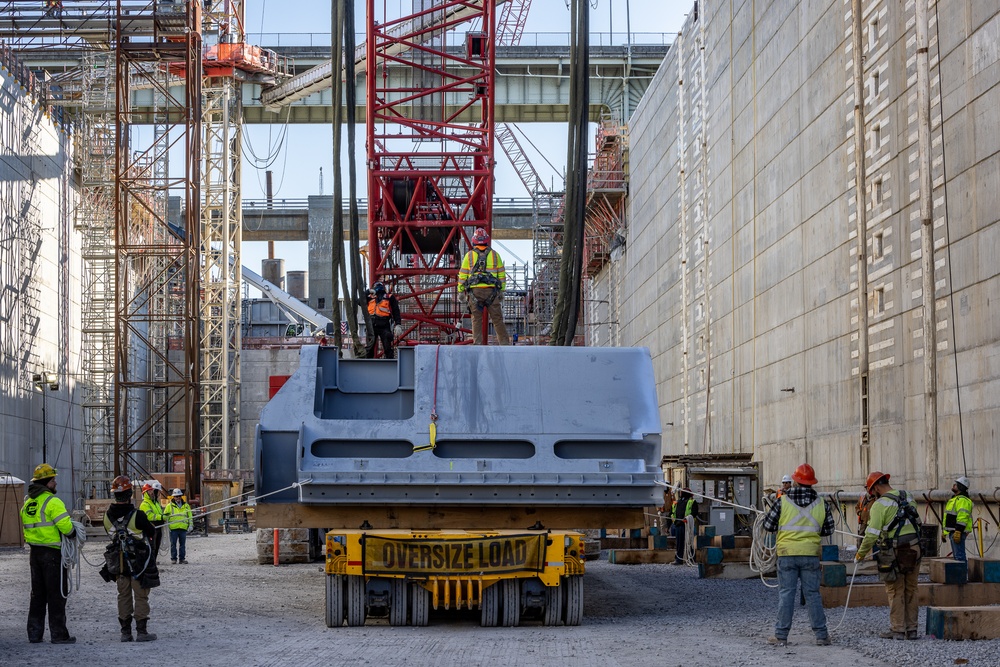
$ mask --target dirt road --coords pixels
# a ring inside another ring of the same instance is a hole
[[[81,589],[73,593],[68,604],[69,629],[79,640],[75,646],[58,646],[28,643],[25,628],[29,591],[27,550],[0,550],[0,665],[110,665],[151,656],[155,663],[174,666],[355,665],[391,666],[546,665],[601,666],[773,665],[782,662],[850,667],[872,663],[871,655],[882,654],[882,664],[953,664],[954,657],[969,659],[971,665],[1000,665],[1000,642],[887,642],[874,636],[888,618],[886,609],[851,609],[830,647],[814,647],[803,608],[797,608],[790,646],[780,649],[767,644],[776,611],[776,592],[757,581],[699,580],[691,568],[663,565],[621,566],[599,561],[587,563],[584,626],[555,628],[532,624],[516,628],[479,628],[478,615],[432,612],[430,628],[391,627],[383,620],[361,628],[326,629],[323,619],[324,589],[320,564],[273,567],[256,565],[253,535],[214,535],[188,539],[188,565],[161,565],[162,587],[152,590],[150,630],[160,636],[153,644],[120,644],[113,585],[102,582],[95,569],[83,563]],[[91,542],[83,552],[90,561],[98,563],[104,544]],[[830,628],[839,622],[842,610],[828,610]]]

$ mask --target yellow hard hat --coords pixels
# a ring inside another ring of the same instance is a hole
[[[33,474],[32,481],[36,481],[53,478],[57,475],[57,470],[47,463],[42,463],[35,468]]]

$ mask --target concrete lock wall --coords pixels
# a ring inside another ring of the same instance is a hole
[[[597,279],[596,294],[607,294],[610,273],[624,267],[621,344],[650,347],[657,376],[665,454],[754,452],[770,485],[803,460],[815,465],[823,489],[859,490],[870,467],[890,472],[894,483],[911,489],[950,488],[954,476],[967,472],[975,489],[992,489],[1000,483],[996,425],[1000,422],[1000,328],[994,306],[1000,294],[1000,116],[1000,8],[991,2],[930,2],[930,85],[936,301],[939,461],[937,474],[928,471],[925,438],[915,35],[914,3],[862,1],[865,177],[860,196],[868,222],[861,243],[866,256],[869,369],[868,412],[870,448],[862,447],[857,217],[851,0],[777,1],[703,0],[685,25],[629,124],[630,186],[626,253]]]
[[[72,137],[50,119],[6,69],[0,69],[0,281],[0,469],[29,481],[34,467],[43,461],[43,432],[48,462],[60,470],[60,495],[72,509],[80,497],[82,481],[71,470],[81,467],[82,402],[80,308],[80,238],[74,226],[75,193],[69,188]],[[31,376],[42,372],[54,373],[59,389],[36,389]],[[44,430],[42,414],[43,399],[45,410]]]

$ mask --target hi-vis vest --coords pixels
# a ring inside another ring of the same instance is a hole
[[[945,509],[944,520],[942,528],[943,535],[953,531],[964,532],[968,532],[971,526],[971,513],[973,509],[973,503],[969,497],[964,495],[957,495],[948,500]]]
[[[187,502],[178,505],[172,501],[166,506],[165,515],[170,530],[191,530],[193,521],[192,510]]]
[[[33,499],[27,499],[20,513],[25,540],[28,544],[61,549],[61,534],[70,534],[73,530],[72,520],[63,502],[51,492],[45,492]]]
[[[144,493],[142,502],[140,503],[139,510],[145,513],[150,522],[157,526],[163,525],[164,517],[164,511],[162,506],[158,500],[154,501],[147,493]]]
[[[687,500],[686,504],[681,516],[676,516],[680,501],[675,501],[672,513],[672,519],[677,520],[684,521],[686,517],[692,513],[694,503],[694,499],[692,498]]]
[[[392,313],[388,294],[382,299],[372,298],[368,303],[368,311],[371,316],[390,318]]]
[[[490,249],[486,250],[483,272],[476,272],[476,267],[482,253],[474,248],[465,254],[458,276],[458,291],[463,292],[468,288],[497,286],[502,292],[505,288],[506,276],[503,261],[498,253]]]
[[[799,507],[786,496],[782,501],[776,543],[778,556],[819,556],[821,552],[821,529],[826,517],[825,503],[822,498],[818,498],[806,507]]]

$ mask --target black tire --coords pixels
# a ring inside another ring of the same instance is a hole
[[[547,626],[557,626],[562,624],[563,608],[563,598],[564,592],[561,585],[553,587],[546,587],[546,603],[543,623]]]
[[[428,625],[431,602],[431,597],[430,592],[418,584],[414,583],[410,591],[411,597],[411,622],[413,626],[423,627]]]
[[[520,599],[520,581],[516,579],[504,579],[497,585],[502,586],[502,598],[501,602],[502,624],[505,627],[515,627],[519,626],[521,608]]]
[[[481,626],[486,627],[496,627],[498,623],[501,582],[498,582],[482,591],[481,610]]]
[[[392,579],[390,591],[389,620],[391,626],[403,626],[407,625],[409,613],[409,605],[408,594],[409,583],[404,579]]]
[[[567,626],[577,626],[581,624],[583,616],[583,575],[563,576],[563,584],[559,587],[565,589],[563,620]]]
[[[342,575],[330,574],[326,576],[326,597],[325,618],[327,627],[340,627],[343,625],[345,613],[344,600],[344,583]]]
[[[364,575],[347,575],[347,608],[346,615],[347,625],[354,627],[365,625],[366,611],[366,584]]]

